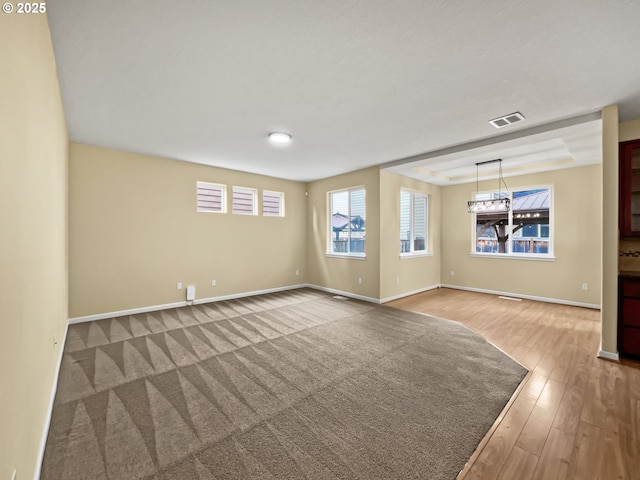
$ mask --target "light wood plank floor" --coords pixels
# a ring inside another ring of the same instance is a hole
[[[600,311],[596,310],[525,300],[519,302],[501,299],[497,296],[442,288],[390,302],[386,305],[462,322],[531,370],[522,388],[515,394],[510,406],[458,478],[466,480],[524,480],[533,479],[640,480],[640,363],[626,360],[619,363],[596,358],[600,336]]]

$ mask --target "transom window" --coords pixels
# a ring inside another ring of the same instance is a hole
[[[226,213],[226,185],[197,181],[197,212],[222,213]]]
[[[284,217],[284,193],[280,192],[276,192],[264,190],[262,198],[262,210],[264,216],[275,216]]]
[[[428,248],[428,198],[426,195],[406,190],[401,190],[400,195],[400,254],[407,255],[425,253]]]
[[[553,252],[552,217],[552,187],[544,187],[518,190],[513,192],[492,192],[476,194],[476,200],[486,200],[494,198],[506,197],[511,199],[511,208],[509,212],[488,212],[475,214],[475,227],[474,252],[478,254],[522,255],[535,257],[552,256]]]
[[[364,256],[365,252],[366,226],[366,218],[365,191],[363,187],[329,192],[329,213],[330,236],[328,253],[355,256]]]
[[[257,215],[257,193],[255,189],[243,187],[238,187],[234,186],[232,192],[232,214]]]

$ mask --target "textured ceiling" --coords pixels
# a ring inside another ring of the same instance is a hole
[[[607,104],[619,103],[621,120],[640,119],[640,28],[640,3],[636,0],[439,1],[321,0],[224,1],[108,0],[48,0],[47,7],[69,132],[72,141],[305,181],[393,161],[597,111]],[[528,120],[498,131],[487,120],[516,111],[522,112]],[[286,148],[272,148],[265,136],[272,130],[290,131],[295,141]]]

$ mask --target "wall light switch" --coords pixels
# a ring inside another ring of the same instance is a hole
[[[583,283],[582,286],[582,290],[586,290],[584,291],[588,290],[588,285],[587,283]]]
[[[358,284],[362,284],[362,277],[358,277]]]
[[[177,289],[182,289],[183,285],[182,286],[182,282],[177,282]]]

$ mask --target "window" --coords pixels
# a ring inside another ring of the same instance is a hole
[[[226,185],[197,181],[197,211],[201,212],[226,213]]]
[[[233,214],[256,215],[257,211],[257,195],[255,189],[233,186],[232,205],[232,210]]]
[[[329,221],[330,229],[329,253],[354,256],[364,256],[365,250],[366,219],[365,194],[365,188],[354,188],[329,193],[330,215]]]
[[[477,200],[505,197],[511,198],[511,210],[507,212],[479,213],[475,215],[475,253],[482,254],[495,254],[520,255],[536,257],[551,256],[553,252],[551,220],[552,212],[552,189],[548,187],[527,189],[511,192],[502,192],[480,193],[475,196]]]
[[[410,255],[410,254],[427,253],[428,197],[425,195],[409,191],[401,190],[400,195],[400,253]]]
[[[264,216],[277,216],[284,217],[284,193],[280,192],[267,191],[263,191],[262,204],[262,211]]]

